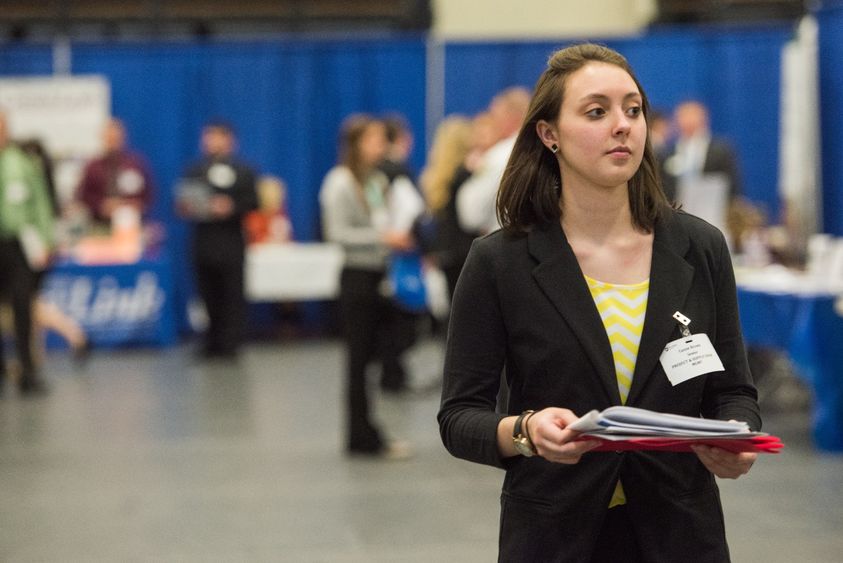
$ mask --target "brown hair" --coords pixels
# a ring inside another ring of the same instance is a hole
[[[382,116],[381,120],[385,127],[386,137],[387,141],[390,145],[396,142],[401,135],[409,133],[410,128],[405,117],[398,113],[390,113]]]
[[[562,213],[560,192],[562,188],[559,166],[556,157],[541,141],[536,130],[537,121],[555,122],[559,114],[565,90],[565,82],[570,75],[590,62],[601,62],[618,66],[629,74],[641,93],[643,114],[646,119],[650,109],[646,95],[625,58],[615,51],[603,46],[587,43],[572,46],[556,51],[548,60],[547,68],[538,80],[525,120],[520,130],[503,176],[497,198],[497,214],[503,229],[513,233],[525,233],[533,227],[558,221]],[[646,232],[652,232],[656,222],[669,204],[661,188],[657,161],[648,135],[641,165],[628,182],[629,202],[634,226]]]
[[[341,126],[339,144],[339,162],[350,170],[357,181],[362,185],[370,171],[363,161],[360,149],[360,142],[369,127],[374,124],[381,124],[379,120],[369,114],[352,114],[345,119]]]

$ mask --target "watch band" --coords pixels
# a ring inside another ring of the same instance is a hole
[[[519,415],[516,420],[514,424],[513,431],[513,438],[516,439],[526,435],[526,433],[522,431],[522,424],[524,419],[529,415],[534,413],[534,410],[526,410]]]
[[[536,454],[537,452],[529,436],[529,433],[524,431],[526,429],[526,425],[522,431],[522,426],[524,422],[530,415],[534,414],[535,410],[526,410],[517,417],[513,427],[513,440],[515,447],[518,452],[526,457],[530,457]]]

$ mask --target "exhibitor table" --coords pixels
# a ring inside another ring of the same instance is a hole
[[[767,346],[786,352],[800,375],[811,388],[813,397],[812,435],[817,448],[828,451],[843,451],[843,319],[834,307],[840,295],[838,289],[794,273],[786,283],[781,276],[743,276],[739,274],[738,298],[744,335],[747,345]]]

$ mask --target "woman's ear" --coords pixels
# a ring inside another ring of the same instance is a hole
[[[554,128],[551,124],[544,120],[539,120],[536,124],[536,132],[540,140],[550,151],[555,153],[558,149],[558,137]]]

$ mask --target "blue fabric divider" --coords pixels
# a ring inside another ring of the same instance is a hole
[[[708,27],[666,28],[636,38],[604,40],[588,38],[619,51],[628,59],[655,109],[668,113],[680,102],[693,98],[704,102],[710,109],[713,132],[731,140],[736,149],[741,167],[744,195],[763,206],[773,221],[777,220],[780,212],[778,193],[778,154],[781,48],[792,35],[792,26],[767,26],[760,28]],[[495,93],[509,86],[522,85],[532,89],[548,58],[555,51],[575,40],[531,42],[460,42],[447,44],[445,53],[446,113],[474,114],[484,108]]]
[[[297,239],[312,240],[319,237],[317,192],[324,174],[336,160],[336,141],[340,121],[349,113],[397,111],[404,113],[419,136],[419,146],[424,147],[424,42],[418,38],[387,41],[274,41],[243,43],[149,43],[126,45],[81,44],[73,46],[73,72],[103,74],[111,81],[114,113],[127,121],[133,144],[152,159],[160,188],[156,214],[169,222],[173,218],[171,187],[187,162],[199,154],[198,137],[202,123],[212,117],[230,121],[238,131],[241,154],[261,172],[279,175],[287,181],[289,189],[289,209]],[[417,149],[413,163],[422,164],[423,149]]]
[[[50,75],[53,71],[53,51],[50,45],[35,45],[11,44],[0,46],[0,75],[30,76]]]
[[[403,112],[418,137],[411,164],[418,170],[424,162],[426,45],[424,37],[415,35],[348,39],[319,39],[299,37],[286,40],[239,42],[200,42],[76,43],[72,45],[72,72],[104,75],[112,85],[113,113],[126,121],[133,145],[151,161],[159,189],[153,217],[166,223],[169,235],[167,246],[173,260],[179,304],[190,291],[186,225],[174,218],[171,189],[186,162],[197,156],[200,125],[211,116],[228,119],[238,129],[242,154],[261,172],[281,175],[289,185],[288,205],[297,240],[319,239],[318,189],[323,175],[335,161],[337,135],[341,119],[351,112]],[[683,99],[696,97],[711,107],[713,132],[729,137],[735,143],[743,172],[745,195],[765,206],[772,220],[779,214],[777,186],[781,46],[793,35],[790,24],[761,27],[682,27],[653,30],[639,37],[601,41],[627,55],[656,108],[666,112]],[[502,42],[450,42],[445,45],[445,112],[472,114],[483,109],[496,92],[515,83],[532,87],[551,53],[572,40]],[[832,111],[843,94],[843,74],[836,63],[843,54],[843,7],[836,3],[817,12],[820,25],[824,147],[825,222],[827,231],[843,235],[843,165],[841,141],[832,134],[843,126],[841,113]],[[43,75],[52,72],[52,47],[43,45],[4,45],[0,52],[0,76]]]
[[[147,156],[152,165],[158,189],[152,216],[167,225],[168,237],[167,248],[174,259],[177,303],[182,310],[192,287],[188,250],[189,227],[174,216],[172,188],[187,162],[199,156],[199,135],[202,124],[210,118],[222,118],[232,123],[238,132],[241,155],[260,172],[281,176],[288,184],[288,208],[297,240],[318,240],[320,236],[318,192],[324,174],[336,161],[339,124],[351,112],[400,112],[406,116],[418,139],[411,163],[418,169],[424,160],[425,88],[425,44],[422,38],[415,36],[398,39],[318,40],[206,43],[144,43],[122,44],[85,43],[72,45],[72,67],[75,74],[103,74],[111,83],[113,114],[126,122],[132,146]],[[50,74],[50,49],[20,47],[0,57],[0,75]],[[181,324],[186,329],[186,316]]]
[[[843,112],[839,110],[843,94],[843,27],[843,2],[825,2],[825,7],[817,12],[819,27],[820,105],[821,110],[820,121],[821,128],[823,200],[823,221],[824,231],[839,236],[843,236],[843,140],[839,133],[843,127]]]
[[[288,204],[297,238],[310,241],[319,237],[317,191],[323,175],[335,160],[338,123],[352,111],[399,111],[407,115],[418,141],[411,161],[418,170],[424,162],[425,88],[425,38],[414,36],[404,38],[344,40],[293,39],[285,41],[176,43],[84,43],[72,45],[73,73],[105,75],[112,84],[113,112],[127,122],[133,144],[150,158],[160,188],[153,216],[169,224],[173,241],[184,241],[184,226],[177,223],[172,212],[171,187],[186,162],[198,154],[198,135],[202,122],[211,117],[225,117],[239,129],[242,154],[261,171],[285,177],[290,189]],[[640,37],[602,41],[627,56],[657,109],[668,111],[685,98],[698,98],[710,106],[714,131],[732,139],[739,153],[747,196],[765,205],[773,219],[780,209],[777,195],[780,49],[792,34],[790,25],[759,28],[672,28],[650,32]],[[496,92],[515,83],[532,87],[551,53],[571,40],[561,41],[453,42],[445,45],[445,113],[476,113],[485,107]],[[50,47],[18,45],[0,49],[0,75],[48,74],[52,68]],[[826,30],[841,17],[838,9],[819,13]],[[833,52],[842,43],[834,36],[824,41]]]

